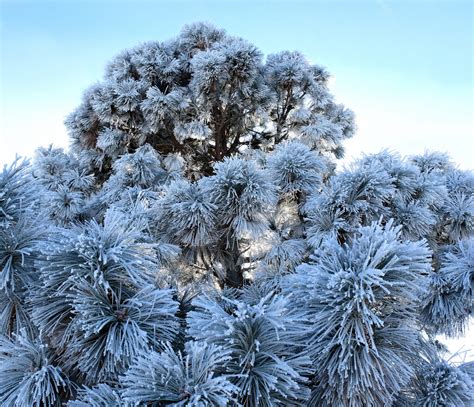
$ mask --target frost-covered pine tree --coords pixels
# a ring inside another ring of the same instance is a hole
[[[125,51],[110,61],[103,80],[86,91],[82,103],[65,121],[71,140],[71,149],[39,148],[32,162],[17,160],[0,174],[0,405],[10,406],[338,406],[470,406],[474,401],[474,361],[453,365],[438,341],[438,335],[463,336],[474,308],[474,173],[458,169],[444,153],[430,153],[404,158],[388,150],[361,158],[336,172],[336,160],[344,156],[343,142],[355,132],[354,115],[330,95],[327,70],[308,62],[298,51],[264,56],[254,45],[205,23],[186,25],[177,37],[163,42],[150,42]]]

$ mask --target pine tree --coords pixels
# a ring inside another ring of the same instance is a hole
[[[440,346],[436,335],[461,336],[466,332],[474,306],[474,173],[458,169],[446,154],[431,152],[404,158],[390,150],[364,156],[338,171],[336,161],[344,155],[343,142],[355,132],[354,115],[331,96],[326,69],[308,62],[301,53],[285,51],[265,57],[254,45],[205,23],[186,25],[178,36],[165,42],[149,42],[122,52],[107,66],[104,79],[86,91],[81,104],[66,120],[72,149],[39,148],[32,162],[17,160],[0,173],[0,404],[7,406],[283,406],[471,406],[474,398],[474,362],[454,365]]]

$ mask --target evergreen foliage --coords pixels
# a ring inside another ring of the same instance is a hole
[[[206,296],[199,297],[193,302],[195,309],[188,314],[189,336],[219,346],[230,351],[229,361],[226,365],[226,371],[231,374],[238,390],[239,400],[242,405],[283,405],[287,403],[291,405],[304,405],[308,395],[305,375],[310,373],[310,362],[304,340],[306,332],[303,315],[296,309],[292,308],[288,298],[270,292],[259,299],[242,300],[247,296],[245,292],[231,292],[228,299],[225,293],[217,299]]]
[[[124,387],[123,397],[126,401],[136,403],[150,403],[154,405],[171,404],[175,406],[226,406],[234,401],[234,396],[238,390],[229,380],[230,376],[226,372],[225,366],[230,359],[227,349],[212,345],[207,345],[206,343],[188,342],[186,346],[185,356],[180,352],[176,353],[169,344],[166,345],[164,351],[160,353],[144,354],[140,357],[136,358],[133,364],[122,379]]]
[[[37,278],[34,269],[34,264],[39,254],[37,245],[45,238],[45,231],[36,213],[39,203],[39,189],[31,175],[29,162],[17,160],[10,166],[6,166],[0,175],[0,316],[0,335],[6,335],[19,334],[22,329],[30,334],[34,334],[35,328],[30,321],[30,308],[28,302],[28,296],[30,289],[34,288]]]
[[[469,239],[460,241],[455,245],[449,247],[444,255],[440,269],[436,272],[432,273],[430,281],[430,290],[424,301],[422,315],[426,323],[430,325],[435,332],[444,333],[451,336],[455,336],[463,334],[474,308],[474,242],[472,237]]]
[[[23,331],[12,340],[2,335],[0,339],[0,381],[0,404],[7,406],[61,406],[61,398],[67,393],[70,386],[69,380],[58,366],[54,365],[54,353],[50,351],[46,345],[39,340],[30,340]]]
[[[125,405],[118,391],[112,387],[103,383],[101,383],[92,388],[84,387],[78,391],[78,397],[74,400],[69,402],[67,405],[71,407],[119,407]]]
[[[409,406],[413,405],[418,406],[435,407],[440,406],[453,407],[458,406],[471,405],[473,400],[474,384],[471,363],[465,363],[458,366],[453,365],[449,360],[443,360],[438,352],[434,352],[431,350],[421,359],[417,363],[416,373],[402,395],[401,394],[396,403],[397,406]]]
[[[366,227],[360,227],[350,243],[340,245],[336,239],[327,240],[310,265],[301,266],[283,282],[283,292],[293,294],[296,308],[306,310],[311,334],[309,342],[310,355],[316,368],[315,385],[310,404],[321,406],[346,405],[350,406],[373,405],[391,405],[393,398],[408,381],[412,373],[412,359],[420,350],[416,323],[418,298],[430,267],[430,254],[423,242],[400,242],[400,227],[394,228],[390,222],[383,228],[376,223]],[[392,368],[395,363],[399,367],[396,371]]]
[[[390,151],[364,156],[338,171],[335,159],[343,157],[343,142],[355,132],[354,115],[330,95],[327,70],[309,63],[299,52],[285,51],[265,57],[255,46],[206,23],[186,25],[178,36],[165,42],[149,42],[122,52],[107,66],[104,79],[86,91],[81,104],[66,120],[72,149],[39,148],[31,164],[18,159],[0,173],[0,405],[5,406],[260,406],[471,406],[474,401],[474,370],[472,360],[458,366],[445,359],[435,335],[464,336],[474,309],[474,173],[458,169],[444,153],[431,152],[404,158]]]

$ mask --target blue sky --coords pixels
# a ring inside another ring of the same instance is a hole
[[[184,24],[195,21],[209,21],[254,43],[266,54],[286,49],[299,49],[311,61],[326,67],[335,76],[330,85],[338,100],[356,111],[359,132],[346,144],[348,160],[362,153],[376,152],[385,147],[407,154],[421,153],[426,149],[447,151],[461,167],[472,168],[474,146],[473,109],[473,7],[471,1],[357,1],[155,1],[114,1],[110,0],[82,1],[44,1],[0,0],[1,43],[0,164],[11,161],[16,153],[30,156],[37,146],[52,143],[61,146],[69,145],[62,120],[79,102],[84,89],[102,78],[105,65],[120,50],[148,40],[164,40],[176,35]]]

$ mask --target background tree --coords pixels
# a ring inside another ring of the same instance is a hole
[[[205,24],[192,24],[185,27],[177,38],[163,42],[150,42],[123,52],[109,64],[103,81],[85,92],[83,102],[69,117],[66,122],[72,141],[72,151],[84,155],[90,166],[104,180],[110,175],[111,165],[117,156],[133,152],[142,145],[149,144],[161,154],[178,153],[186,160],[188,175],[198,178],[212,173],[212,164],[247,148],[272,150],[276,144],[296,136],[318,152],[338,157],[342,155],[342,141],[354,133],[353,113],[335,103],[327,87],[328,74],[323,68],[308,63],[299,52],[286,52],[268,56],[264,63],[261,52],[251,44],[241,39],[227,35],[224,31]]]

